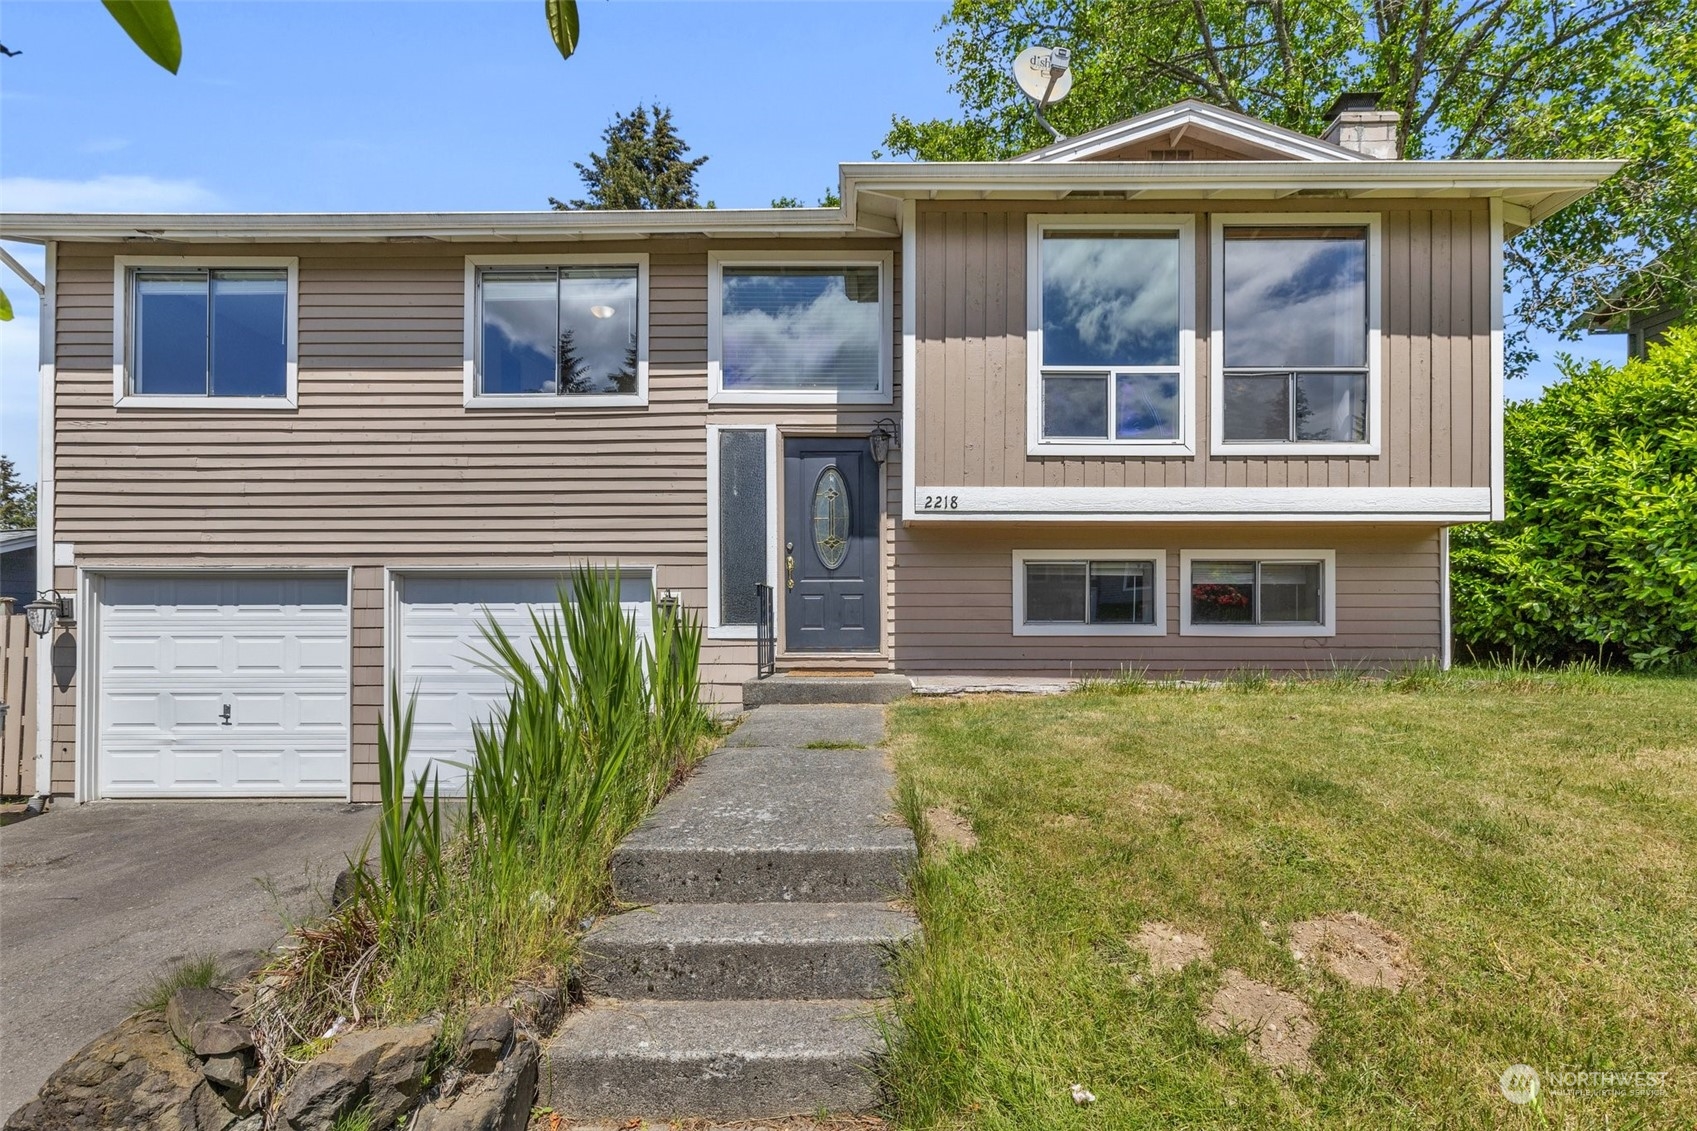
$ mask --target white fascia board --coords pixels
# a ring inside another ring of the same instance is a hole
[[[1195,194],[1199,199],[1230,198],[1234,193],[1286,198],[1308,190],[1387,196],[1453,195],[1486,197],[1510,194],[1537,198],[1528,208],[1533,221],[1586,194],[1623,165],[1618,161],[1397,161],[1329,162],[1281,161],[1111,162],[1056,164],[1005,162],[913,163],[863,163],[842,165],[843,182],[851,190],[928,198],[951,193],[979,196],[1055,195],[1075,191],[1123,191],[1129,193]]]
[[[653,235],[757,236],[858,234],[845,209],[841,208],[620,210],[567,212],[473,212],[117,214],[19,213],[0,218],[0,237],[35,243],[48,239],[132,241],[138,239],[201,242],[282,240],[495,242],[608,238],[638,239]]]
[[[943,487],[920,485],[915,490],[913,521],[1129,522],[1218,521],[1315,521],[1444,523],[1484,521],[1491,515],[1490,488],[1176,488]]]

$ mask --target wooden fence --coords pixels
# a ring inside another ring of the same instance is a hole
[[[12,598],[0,598],[0,701],[5,707],[0,727],[0,796],[27,796],[33,793],[35,777],[35,697],[36,675],[33,665],[37,638],[29,631],[24,614],[15,611]]]

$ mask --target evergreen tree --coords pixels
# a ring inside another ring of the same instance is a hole
[[[557,350],[557,365],[558,393],[577,394],[592,392],[587,366],[576,353],[574,331],[567,329],[560,334]]]
[[[653,105],[649,110],[640,105],[627,114],[619,114],[603,132],[604,152],[590,154],[589,164],[573,163],[587,189],[587,199],[573,199],[569,204],[551,196],[548,200],[554,209],[664,209],[700,207],[694,174],[709,158],[684,159],[690,148],[674,129],[670,108]]]
[[[15,465],[9,457],[0,454],[0,529],[27,529],[35,527],[37,492],[36,486],[23,484],[17,475]]]
[[[621,368],[612,375],[616,393],[633,394],[637,392],[638,382],[637,338],[633,333],[629,340]]]

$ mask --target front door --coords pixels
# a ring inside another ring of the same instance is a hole
[[[785,530],[786,642],[789,652],[879,651],[880,641],[878,590],[879,560],[879,470],[865,438],[789,438],[785,447]]]

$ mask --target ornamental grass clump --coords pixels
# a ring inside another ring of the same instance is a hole
[[[464,803],[442,797],[435,769],[408,775],[414,708],[395,691],[379,739],[381,810],[362,864],[354,865],[353,899],[307,931],[285,961],[286,1033],[277,1034],[280,1047],[318,1038],[335,1026],[364,1020],[399,1021],[505,998],[517,984],[556,984],[567,967],[584,919],[608,901],[611,850],[704,748],[713,723],[699,702],[701,630],[693,614],[663,606],[655,615],[651,641],[621,604],[618,571],[582,567],[560,589],[558,610],[532,611],[532,642],[523,643],[485,615],[478,661],[507,681],[506,697],[488,722],[474,725],[474,756],[466,762]]]

